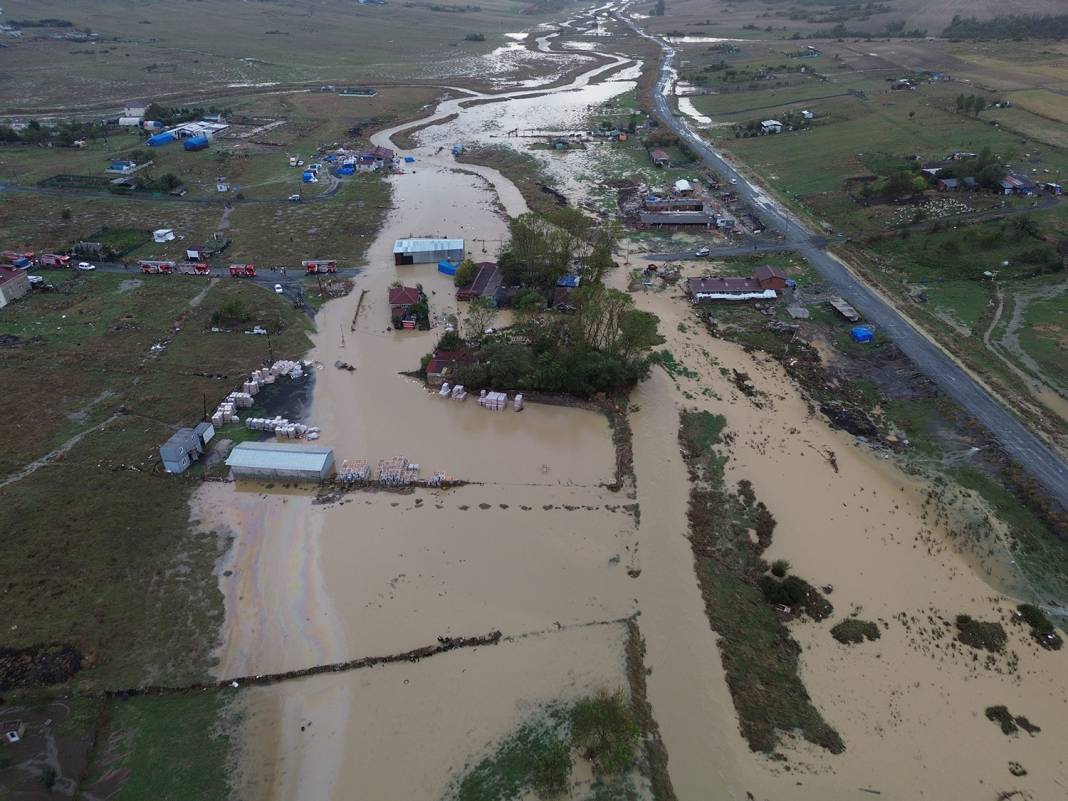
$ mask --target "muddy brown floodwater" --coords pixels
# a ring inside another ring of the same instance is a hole
[[[867,787],[889,798],[994,798],[1001,789],[1024,789],[1037,798],[1064,797],[1067,724],[1063,653],[1038,652],[1019,627],[1008,626],[1019,669],[997,674],[925,638],[895,616],[968,613],[986,620],[1010,604],[960,555],[922,507],[924,489],[817,418],[777,366],[698,331],[685,300],[669,294],[640,294],[637,304],[659,314],[667,346],[696,376],[653,375],[632,397],[636,498],[604,489],[615,473],[608,421],[596,412],[531,404],[519,415],[441,399],[406,376],[442,333],[388,331],[387,287],[396,280],[426,288],[435,320],[456,309],[451,281],[430,265],[394,267],[392,241],[407,236],[465,237],[472,258],[491,258],[506,231],[506,217],[527,211],[518,189],[495,170],[467,164],[459,172],[442,143],[482,139],[494,120],[568,124],[582,108],[628,86],[588,83],[617,58],[534,103],[510,92],[503,102],[464,108],[462,99],[443,102],[431,116],[376,135],[377,145],[404,128],[458,113],[447,129],[419,132],[414,170],[392,177],[394,207],[351,294],[322,307],[310,357],[319,363],[309,415],[339,459],[399,456],[475,483],[446,491],[353,493],[332,504],[315,505],[310,491],[213,482],[194,499],[194,516],[234,538],[217,571],[226,606],[218,675],[264,674],[432,645],[438,636],[504,632],[501,644],[442,654],[415,664],[394,664],[249,689],[243,694],[237,786],[241,798],[280,801],[343,799],[435,801],[471,761],[543,704],[625,684],[622,625],[609,623],[636,613],[647,643],[648,693],[669,754],[669,770],[679,798],[846,798]],[[853,612],[888,623],[880,641],[848,649],[831,639],[827,624],[791,624],[803,649],[802,674],[816,706],[843,735],[848,751],[836,757],[787,740],[784,762],[751,754],[743,742],[696,580],[687,532],[688,478],[676,437],[681,408],[701,408],[723,414],[735,436],[727,478],[747,478],[780,522],[770,556],[787,558],[813,584],[833,584],[836,618]],[[982,716],[990,704],[1003,704],[1043,727],[1035,738],[1008,738]],[[759,409],[719,373],[721,367],[747,371],[768,403]],[[1030,771],[1017,779],[1007,772],[1010,758]],[[817,451],[837,453],[837,474]],[[357,366],[352,373],[331,367],[337,359]],[[640,504],[640,526],[626,504]]]

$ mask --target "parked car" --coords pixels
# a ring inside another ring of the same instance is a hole
[[[287,198],[291,202],[299,202],[302,200],[302,196],[299,194],[292,194]]]
[[[736,184],[738,183],[738,179],[736,178],[731,178],[729,182],[732,184]]]
[[[44,279],[42,276],[34,275],[29,275],[28,278],[30,285],[39,285],[44,283]]]
[[[711,252],[710,248],[706,247],[702,247],[696,251],[695,256],[698,257],[705,257],[709,256]]]
[[[283,286],[280,284],[276,284],[275,283],[274,288],[275,293],[279,294],[283,294],[284,292]]]
[[[84,271],[92,271],[96,269],[96,266],[90,263],[86,262],[78,262],[77,269]]]

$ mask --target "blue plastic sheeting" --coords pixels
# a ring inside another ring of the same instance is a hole
[[[407,163],[413,163],[417,160],[413,157],[409,156],[405,156],[404,158],[404,162]]]
[[[205,149],[210,145],[207,136],[199,135],[186,139],[183,145],[186,151],[193,151]]]
[[[314,173],[310,171],[305,171],[303,174],[303,182],[310,183],[314,181],[315,177]]]
[[[166,133],[157,134],[150,137],[147,141],[147,145],[151,147],[157,147],[162,146],[174,141],[175,137],[170,132],[164,132]]]
[[[874,341],[874,332],[869,328],[861,326],[856,326],[852,328],[851,333],[853,340],[858,343],[866,343]]]
[[[355,168],[351,166],[343,166],[337,169],[337,175],[342,176],[350,176],[354,174]]]
[[[556,287],[577,288],[580,282],[580,277],[576,275],[565,275],[557,281]]]
[[[452,276],[456,274],[457,266],[446,260],[441,260],[438,264],[438,271],[446,275]]]

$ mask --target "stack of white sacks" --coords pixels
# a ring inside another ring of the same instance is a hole
[[[277,360],[267,369],[258,369],[253,372],[248,380],[244,382],[240,391],[232,392],[219,405],[212,416],[212,424],[217,427],[225,423],[241,422],[236,410],[253,406],[254,402],[253,398],[264,385],[274,383],[278,376],[285,375],[292,379],[303,378],[305,369],[310,366],[311,362],[299,362],[288,360]],[[263,425],[252,426],[251,421],[246,421],[247,426],[256,430],[267,430],[277,432],[279,428],[284,428],[287,433],[278,436],[302,437],[314,432],[315,436],[308,439],[318,439],[319,428],[310,429],[303,425],[291,424],[279,417],[270,422],[262,418],[253,418]],[[278,421],[277,425],[268,427],[265,423]]]

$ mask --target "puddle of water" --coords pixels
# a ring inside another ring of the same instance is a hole
[[[691,118],[696,122],[700,124],[708,124],[712,123],[712,119],[706,115],[702,114],[694,105],[690,97],[678,97],[678,109]]]
[[[694,35],[686,36],[670,36],[664,37],[666,41],[675,44],[706,43],[717,43],[746,41],[741,39]]]

